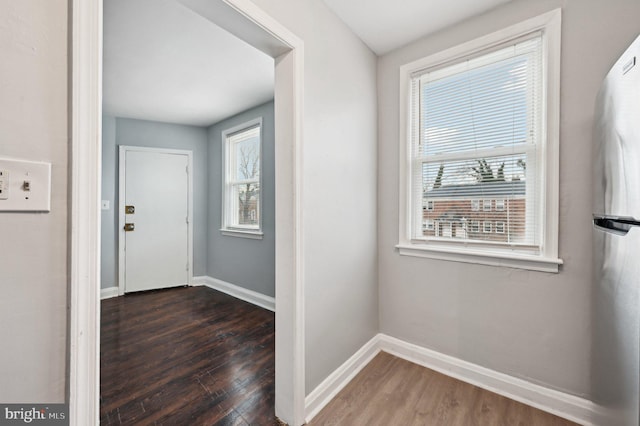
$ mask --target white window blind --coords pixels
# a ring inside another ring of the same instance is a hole
[[[260,124],[229,134],[225,135],[226,164],[224,228],[233,229],[260,230],[260,173],[261,159]]]
[[[488,244],[539,250],[542,238],[542,163],[539,159],[542,151],[544,134],[543,45],[541,33],[534,33],[524,38],[483,51],[455,62],[413,73],[410,79],[411,102],[410,167],[411,239],[416,240]],[[499,232],[491,232],[487,224],[504,223]],[[423,223],[434,223],[431,228]]]

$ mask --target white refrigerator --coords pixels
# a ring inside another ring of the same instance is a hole
[[[611,426],[636,426],[640,424],[640,219],[640,39],[639,36],[611,69],[603,83],[597,99],[595,114],[595,157],[593,190],[594,198],[594,257],[595,277],[593,290],[592,385],[594,400],[603,407],[603,416]]]

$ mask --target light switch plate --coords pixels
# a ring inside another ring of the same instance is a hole
[[[0,211],[24,212],[29,211],[50,212],[51,188],[51,165],[50,163],[0,158],[0,170],[3,176],[0,176],[0,183],[2,191],[0,194]]]
[[[9,174],[8,170],[0,170],[0,200],[4,200],[8,199],[9,191]]]

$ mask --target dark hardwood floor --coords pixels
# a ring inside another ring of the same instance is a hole
[[[274,413],[274,313],[205,287],[190,287],[139,293],[102,301],[101,336],[101,392],[100,409],[101,425],[279,425]]]

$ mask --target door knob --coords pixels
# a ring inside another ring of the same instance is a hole
[[[124,230],[127,232],[134,231],[135,227],[135,224],[133,223],[126,223],[124,227]]]

